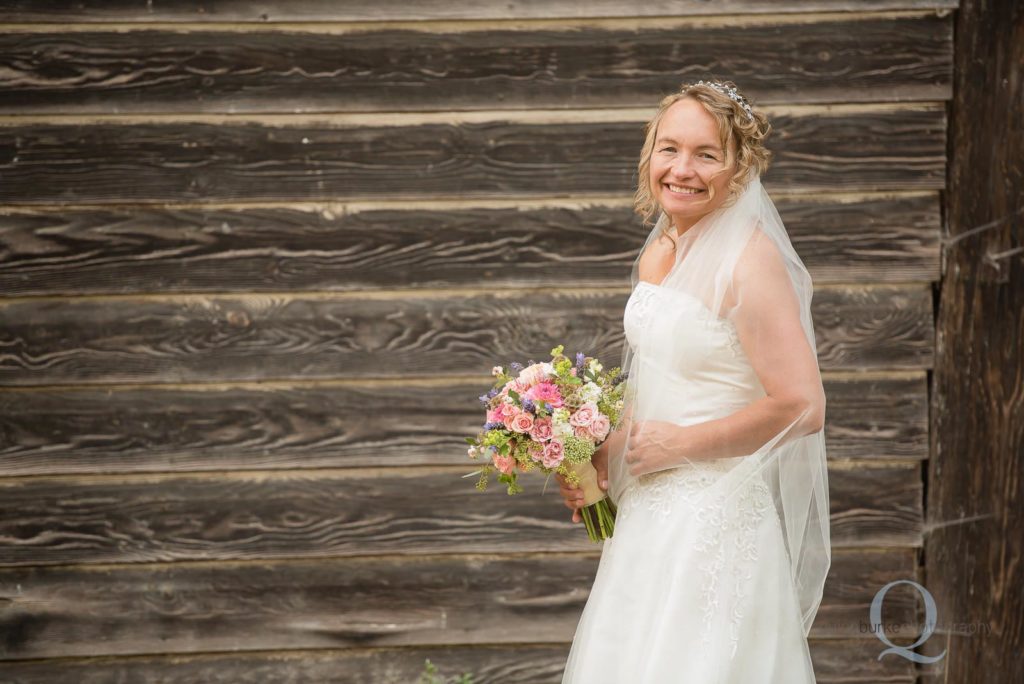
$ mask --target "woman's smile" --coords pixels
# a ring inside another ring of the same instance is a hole
[[[664,183],[663,186],[671,196],[686,200],[696,199],[704,199],[706,195],[706,190],[702,188],[696,188],[692,186],[682,185],[678,185],[670,183]]]

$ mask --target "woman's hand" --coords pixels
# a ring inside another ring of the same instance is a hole
[[[583,522],[579,509],[583,506],[583,491],[577,486],[570,485],[561,473],[556,473],[555,476],[559,483],[559,490],[565,500],[565,505],[573,511],[572,522]],[[590,461],[597,471],[598,486],[603,490],[607,491],[608,485],[608,440],[597,450]]]
[[[635,422],[631,427],[628,445],[625,458],[630,475],[636,476],[667,469],[684,463],[688,458],[692,458],[686,447],[685,432],[686,428],[670,422],[649,420]]]

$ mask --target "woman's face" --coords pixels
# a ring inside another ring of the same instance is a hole
[[[656,200],[671,219],[680,236],[701,218],[724,203],[727,198],[727,186],[732,170],[720,173],[714,180],[711,176],[724,168],[725,155],[719,144],[717,122],[697,100],[686,98],[674,103],[666,110],[658,126],[650,166],[650,182]],[[715,198],[710,200],[710,190],[713,186]]]

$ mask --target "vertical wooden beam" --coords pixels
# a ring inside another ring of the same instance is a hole
[[[1024,557],[1024,356],[1021,349],[1024,338],[1024,4],[1016,0],[962,0],[955,24],[955,87],[949,128],[951,151],[946,209],[948,229],[939,302],[932,408],[933,435],[926,497],[925,586],[935,598],[937,629],[918,652],[936,657],[945,649],[943,659],[919,667],[922,682],[1024,681]]]

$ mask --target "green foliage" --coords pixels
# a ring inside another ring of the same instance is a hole
[[[471,673],[464,673],[456,678],[448,679],[438,675],[438,671],[435,665],[429,659],[425,659],[425,668],[420,677],[418,684],[473,684]]]
[[[522,493],[524,489],[517,481],[517,473],[514,471],[508,474],[502,473],[499,476],[499,481],[508,484],[508,494],[511,495]]]
[[[489,476],[493,469],[491,466],[486,466],[481,472],[479,479],[476,485],[476,489],[482,491],[486,490],[488,483]]]
[[[564,442],[564,455],[565,459],[572,463],[582,463],[590,461],[591,457],[596,450],[595,446],[587,440],[570,435],[565,437]]]
[[[512,431],[501,429],[494,429],[487,432],[481,444],[486,447],[491,446],[499,448],[506,445],[512,436]]]

